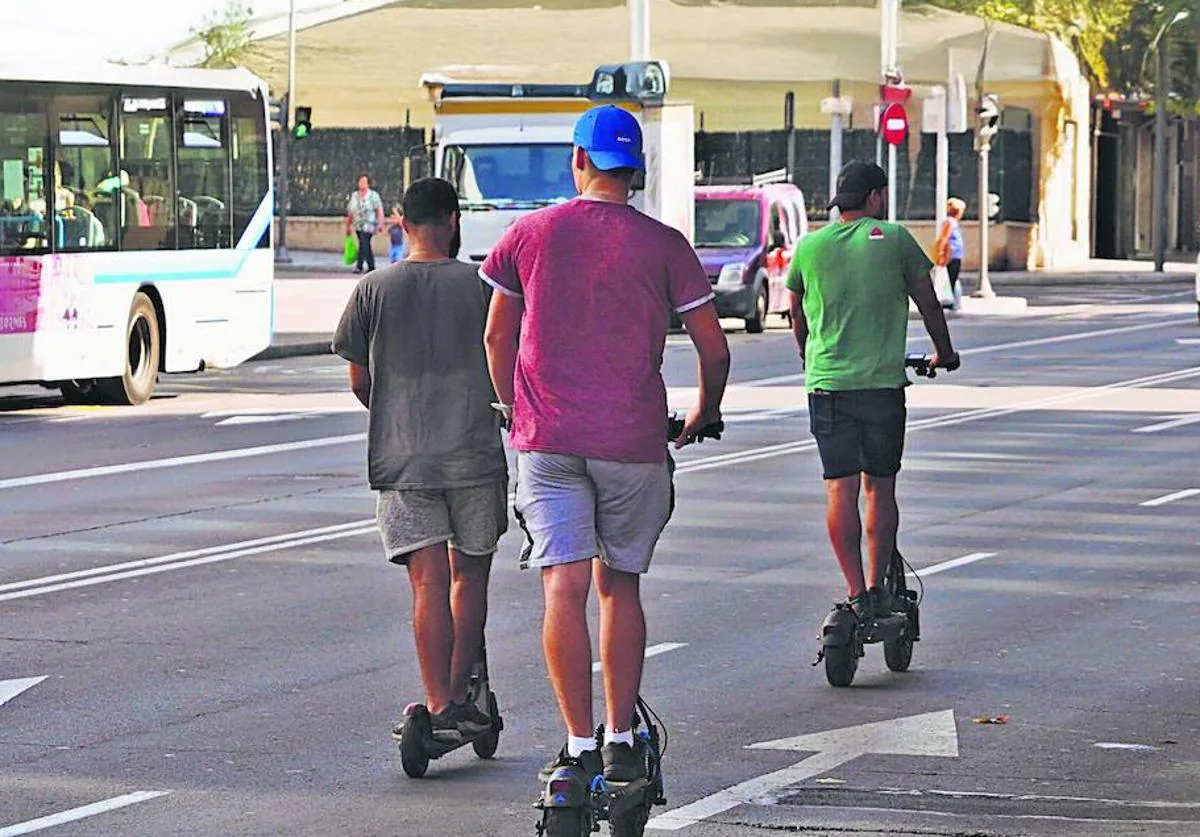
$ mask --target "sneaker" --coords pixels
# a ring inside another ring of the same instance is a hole
[[[868,590],[868,594],[873,614],[877,618],[886,618],[891,616],[893,611],[893,605],[892,598],[889,592],[883,588],[879,587],[873,587]]]
[[[860,622],[869,622],[874,616],[874,608],[869,593],[864,593],[857,596],[850,597],[847,601],[850,608]]]
[[[605,779],[614,782],[631,782],[646,776],[646,768],[644,752],[635,738],[635,747],[623,742],[616,742],[605,744],[601,749],[601,755],[603,763],[603,771]]]
[[[453,712],[453,705],[440,713],[428,712],[432,732],[440,738],[462,736],[457,724],[457,720]],[[403,729],[408,719],[406,715],[395,723],[392,729],[392,736],[397,742],[402,739]]]
[[[555,770],[564,767],[574,767],[579,769],[582,781],[586,784],[590,784],[592,778],[603,773],[605,768],[600,751],[596,750],[585,751],[577,757],[569,756],[565,744],[559,754],[539,771],[538,778],[543,785],[548,781]]]
[[[474,736],[488,732],[492,726],[492,719],[472,703],[467,702],[459,704],[453,704],[447,712],[452,714],[455,720],[456,729],[464,736]]]

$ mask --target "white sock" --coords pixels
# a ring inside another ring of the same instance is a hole
[[[581,737],[569,735],[567,747],[568,757],[576,758],[584,752],[596,750],[597,745],[594,737]]]
[[[616,732],[605,729],[605,744],[624,743],[630,746],[633,746],[633,735],[632,730],[628,730],[621,732]]]

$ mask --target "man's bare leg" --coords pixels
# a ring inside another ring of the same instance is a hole
[[[866,536],[868,551],[868,569],[869,587],[882,586],[883,578],[896,546],[899,513],[895,495],[896,477],[874,477],[866,474],[864,481],[866,501]]]
[[[858,504],[860,485],[860,475],[826,480],[827,498],[827,526],[830,539],[840,568],[846,581],[850,597],[861,595],[866,588],[863,570],[861,541],[862,537],[862,527]]]
[[[593,736],[591,649],[586,608],[591,581],[592,561],[580,561],[544,568],[542,574],[545,608],[543,624],[543,647],[549,676],[569,735],[581,738]]]
[[[492,556],[464,556],[451,548],[450,553],[451,581],[450,603],[453,625],[453,644],[450,669],[450,683],[453,700],[459,703],[466,701],[469,676],[483,643],[487,612],[487,593]]]
[[[413,594],[413,614],[414,636],[418,659],[426,694],[426,706],[431,712],[440,713],[448,708],[452,700],[450,673],[453,644],[453,623],[449,598],[450,588],[450,568],[446,543],[441,543],[417,550],[409,555],[407,563]]]
[[[640,575],[612,570],[598,559],[595,565],[595,579],[600,601],[600,654],[602,662],[607,713],[606,728],[614,732],[624,732],[631,729],[636,699],[639,692],[644,660],[646,633],[644,614],[640,600]]]

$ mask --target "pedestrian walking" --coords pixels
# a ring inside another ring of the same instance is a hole
[[[372,248],[372,236],[384,228],[384,217],[382,200],[377,192],[371,188],[369,175],[363,172],[358,178],[356,191],[352,193],[348,201],[346,219],[346,235],[356,234],[358,245],[355,273],[363,273],[364,263],[368,271],[372,271],[376,268]]]

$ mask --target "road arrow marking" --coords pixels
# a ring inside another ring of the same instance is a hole
[[[0,681],[0,706],[5,704],[17,696],[46,679],[45,676],[37,677]]]
[[[838,767],[863,755],[876,754],[939,757],[955,757],[959,755],[957,732],[952,709],[750,745],[751,749],[773,749],[815,753],[797,764],[745,782],[651,819],[646,828],[672,831],[684,828],[745,803],[773,801],[780,791]]]

